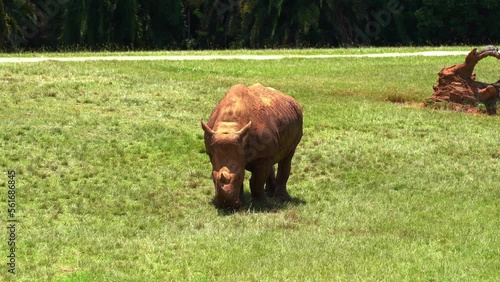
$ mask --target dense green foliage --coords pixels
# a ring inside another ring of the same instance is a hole
[[[20,47],[37,48],[74,48],[78,46],[88,49],[153,49],[162,48],[183,49],[293,47],[317,46],[433,44],[469,44],[482,45],[500,41],[500,2],[491,0],[458,1],[436,0],[370,0],[366,1],[350,0],[181,0],[24,0],[1,0],[0,5],[0,49],[15,49]]]
[[[3,233],[0,245],[3,255],[1,281],[145,281],[497,281],[500,267],[499,224],[500,118],[412,106],[428,98],[442,66],[462,61],[463,57],[415,57],[385,58],[286,59],[269,61],[223,60],[199,61],[105,61],[2,64],[0,68],[0,152],[1,222],[4,229],[7,224],[7,170],[16,170],[18,215],[17,275],[6,273],[7,233]],[[214,193],[209,157],[205,154],[200,118],[205,119],[230,86],[237,83],[252,84],[258,82],[279,89],[295,97],[304,110],[304,136],[295,154],[288,189],[294,200],[286,205],[273,204],[259,209],[251,205],[247,181],[245,210],[232,214],[219,213],[210,203]],[[476,69],[478,80],[491,81],[498,78],[498,60],[484,59]],[[396,96],[409,104],[394,104],[386,100]],[[343,53],[374,52],[366,49],[346,49]],[[202,52],[170,52],[174,55]],[[307,53],[334,51],[314,49]],[[75,52],[64,56],[86,56]],[[293,55],[307,52],[289,50]]]

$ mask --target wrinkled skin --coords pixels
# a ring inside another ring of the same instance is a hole
[[[242,85],[236,85],[230,88],[224,97],[213,111],[208,122],[201,121],[202,127],[205,133],[205,144],[206,150],[212,164],[212,175],[215,188],[214,205],[220,208],[238,209],[243,204],[243,184],[245,169],[251,172],[250,187],[253,201],[266,201],[266,194],[286,201],[290,199],[286,187],[291,167],[291,160],[302,135],[302,112],[300,106],[293,98],[278,91],[257,84],[250,87]],[[278,171],[275,177],[273,165],[278,163]]]

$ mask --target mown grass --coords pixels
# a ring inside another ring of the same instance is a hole
[[[0,68],[0,162],[2,187],[6,187],[8,169],[16,169],[18,182],[18,217],[17,281],[383,281],[498,281],[500,265],[499,223],[500,118],[415,107],[430,95],[441,67],[461,62],[461,57],[403,57],[361,59],[289,59],[277,61],[93,62],[49,62],[30,64],[3,64]],[[220,213],[210,203],[213,193],[209,161],[204,151],[200,118],[207,119],[214,106],[230,86],[237,83],[252,84],[258,82],[279,89],[295,97],[304,108],[304,136],[294,159],[288,190],[294,199],[289,205],[272,204],[267,207],[256,207],[248,203],[242,212]],[[498,61],[486,59],[477,68],[478,80],[492,82],[498,78]],[[392,97],[400,97],[408,104],[394,104],[387,101]],[[0,280],[11,279],[4,265]],[[6,202],[2,201],[2,223],[6,218]],[[8,249],[4,239],[2,250]]]

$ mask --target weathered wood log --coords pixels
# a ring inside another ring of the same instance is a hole
[[[481,59],[491,56],[500,59],[500,53],[497,47],[492,46],[488,46],[479,51],[475,47],[467,56],[464,63],[443,68],[439,73],[438,84],[433,87],[434,93],[429,99],[433,102],[445,102],[457,104],[462,106],[477,107],[480,102],[485,105],[488,114],[495,115],[497,103],[500,99],[500,80],[495,83],[484,83],[475,80],[476,76],[473,72],[476,65]]]

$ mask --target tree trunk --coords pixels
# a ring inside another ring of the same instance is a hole
[[[479,103],[485,104],[488,115],[495,115],[497,102],[500,98],[500,80],[491,84],[479,82],[475,80],[474,68],[479,61],[484,58],[490,56],[500,59],[500,54],[497,47],[489,46],[479,51],[475,47],[467,56],[464,63],[443,68],[439,73],[438,85],[434,85],[434,93],[430,98],[430,105],[434,102],[448,102],[459,108],[468,107],[477,107]]]

